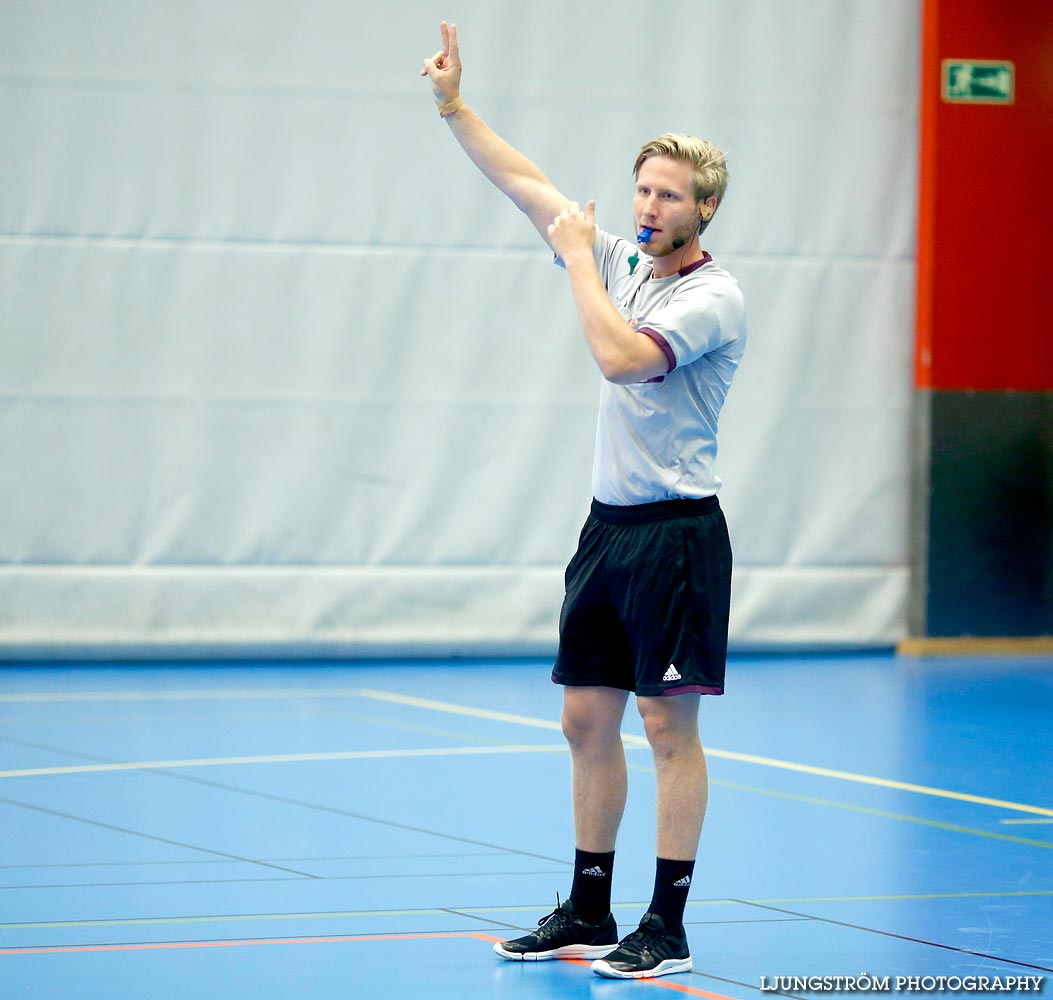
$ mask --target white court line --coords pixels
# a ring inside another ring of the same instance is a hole
[[[275,700],[302,698],[361,697],[361,688],[280,689],[217,689],[148,691],[33,692],[6,694],[0,694],[0,703],[69,703],[92,702],[168,701]]]
[[[554,721],[527,716],[478,708],[372,689],[358,689],[358,696],[437,711],[517,724],[561,732],[561,723]],[[622,740],[630,745],[648,747],[648,742],[645,737],[622,732]]]
[[[0,779],[50,775],[58,775],[215,766],[374,759],[525,753],[563,753],[568,750],[565,744],[549,745],[513,745],[358,751],[304,754],[268,755],[101,764],[0,771]]]
[[[257,689],[114,692],[46,692],[0,695],[0,702],[45,702],[206,700],[362,697],[460,715],[483,718],[550,730],[560,730],[560,724],[551,720],[489,710],[373,689],[350,688],[320,689]],[[707,748],[708,756],[812,775],[970,803],[1053,818],[1053,809],[936,788],[750,754]],[[623,741],[632,748],[647,746],[646,738],[623,732]],[[132,769],[136,765],[102,765]]]

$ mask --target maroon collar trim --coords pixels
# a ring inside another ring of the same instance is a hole
[[[704,251],[701,259],[679,270],[679,276],[684,277],[708,263],[712,262],[713,258],[709,253]]]

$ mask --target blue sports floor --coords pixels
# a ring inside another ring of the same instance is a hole
[[[732,658],[726,697],[703,699],[703,732],[712,778],[710,810],[687,919],[696,971],[649,982],[604,981],[577,962],[503,963],[491,953],[491,941],[532,926],[570,886],[569,763],[558,728],[560,690],[549,682],[546,662],[74,666],[0,666],[0,997],[210,1000],[214,998],[609,998],[639,992],[757,1000],[776,976],[1051,976],[1053,960],[1053,660],[916,660],[872,655]],[[632,701],[626,727],[631,789],[615,867],[615,913],[626,932],[634,927],[651,895],[654,773]]]

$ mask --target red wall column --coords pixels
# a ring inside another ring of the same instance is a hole
[[[919,215],[916,386],[938,389],[1053,390],[1053,0],[924,0]],[[1007,60],[1015,63],[1015,99],[1011,105],[948,103],[941,99],[941,64],[944,59]]]

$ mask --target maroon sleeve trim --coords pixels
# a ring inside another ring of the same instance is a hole
[[[671,347],[665,338],[655,330],[647,327],[639,327],[636,332],[645,334],[651,338],[659,347],[667,359],[668,367],[666,374],[670,373],[676,368],[677,364],[675,355]]]

